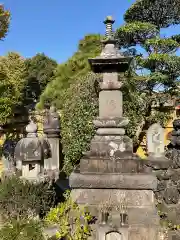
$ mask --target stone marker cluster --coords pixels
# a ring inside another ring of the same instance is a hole
[[[55,179],[59,179],[60,161],[60,118],[54,106],[50,107],[52,108],[46,109],[46,113],[44,119],[43,130],[44,136],[38,136],[37,131],[38,131],[38,127],[31,116],[29,123],[26,127],[27,136],[23,138],[17,142],[14,151],[14,160],[12,165],[11,159],[6,159],[7,164],[5,165],[4,174],[12,173],[18,170],[18,174],[24,178],[31,180],[43,180],[49,177]]]

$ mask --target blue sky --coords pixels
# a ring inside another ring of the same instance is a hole
[[[0,55],[4,55],[9,51],[15,51],[26,57],[31,57],[38,53],[43,52],[50,57],[55,59],[60,63],[66,61],[76,51],[78,42],[85,35],[91,33],[104,33],[105,29],[102,22],[107,15],[111,15],[115,18],[116,22],[114,25],[115,28],[119,26],[123,23],[123,15],[130,5],[136,1],[132,0],[90,0],[92,1],[84,0],[68,0],[64,1],[60,0],[4,0],[3,4],[4,4],[6,8],[10,10],[12,16],[10,28],[8,35],[4,40],[0,42]],[[163,31],[164,34],[174,34],[180,32],[180,27],[174,27],[171,31],[167,32],[167,30]]]

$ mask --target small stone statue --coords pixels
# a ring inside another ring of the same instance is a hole
[[[158,124],[154,124],[148,129],[147,134],[147,145],[149,157],[158,158],[164,157],[164,151],[165,147],[164,140],[164,130],[161,126],[161,125],[157,123]]]

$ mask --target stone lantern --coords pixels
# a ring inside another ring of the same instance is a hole
[[[18,170],[22,171],[22,177],[29,179],[36,180],[40,177],[44,175],[44,159],[48,158],[50,154],[50,147],[47,141],[43,139],[40,139],[37,134],[37,125],[33,122],[32,118],[26,128],[27,135],[26,137],[21,139],[17,144],[15,148],[15,157],[17,171]]]

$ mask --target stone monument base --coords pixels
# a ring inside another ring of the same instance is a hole
[[[72,190],[71,195],[74,201],[81,205],[86,205],[93,216],[97,218],[95,229],[94,228],[95,235],[93,239],[102,240],[110,239],[111,235],[107,235],[108,232],[113,232],[112,239],[119,236],[117,239],[132,240],[158,240],[159,224],[159,218],[155,204],[154,192],[153,191],[157,186],[157,178],[151,174],[141,173],[113,173],[109,174],[105,173],[95,174],[83,174],[77,171],[72,173],[69,179]],[[121,219],[122,200],[124,198],[126,211],[128,218],[128,223],[126,226],[122,226]],[[103,203],[105,212],[109,204],[111,209],[107,210],[109,214],[107,224],[103,225],[101,219],[102,215]]]

